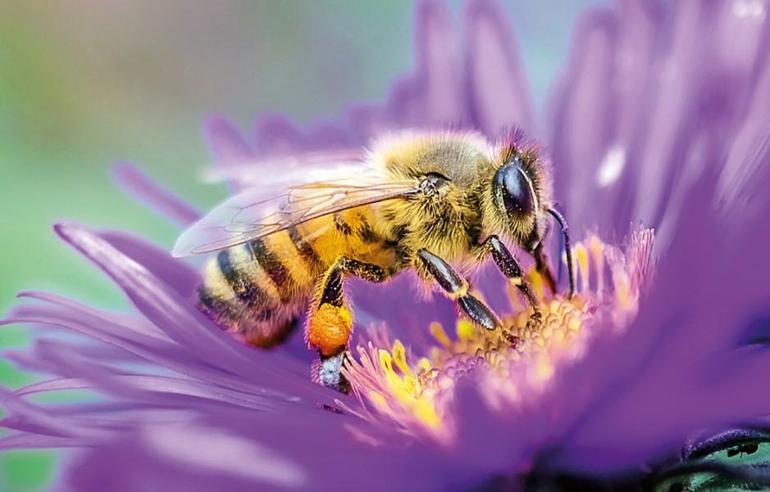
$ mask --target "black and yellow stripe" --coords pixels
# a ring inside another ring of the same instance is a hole
[[[300,232],[295,230],[284,231],[221,251],[207,262],[203,272],[203,282],[199,290],[199,302],[202,310],[218,324],[224,328],[249,337],[255,345],[270,345],[275,332],[291,320],[301,308],[300,303],[311,294],[315,279],[323,274],[323,263],[310,242],[303,240]]]
[[[203,273],[204,280],[199,292],[200,306],[214,321],[224,328],[245,335],[251,334],[255,344],[261,345],[263,340],[271,340],[272,332],[292,319],[301,309],[327,271],[341,255],[368,256],[363,259],[381,265],[383,259],[393,257],[393,252],[372,227],[372,217],[369,210],[361,208],[317,218],[306,223],[221,251],[208,262]]]

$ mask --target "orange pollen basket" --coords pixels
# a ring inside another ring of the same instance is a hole
[[[347,343],[352,330],[352,317],[350,311],[343,307],[337,307],[330,304],[322,304],[311,318],[308,331],[307,340],[310,345],[318,349],[323,356],[329,357],[337,354]]]

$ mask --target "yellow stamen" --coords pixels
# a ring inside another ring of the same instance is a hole
[[[452,343],[442,326],[438,323],[433,322],[429,328],[431,334],[439,343],[445,347],[451,347]]]
[[[381,369],[387,374],[393,372],[392,361],[391,353],[384,349],[380,349],[378,353],[379,355],[379,360]]]
[[[592,234],[588,240],[588,248],[595,266],[597,272],[604,272],[604,246],[597,236]],[[604,288],[604,279],[603,275],[597,275],[597,285],[596,289],[599,294],[601,294]]]
[[[412,371],[406,360],[406,352],[405,348],[403,344],[400,340],[396,340],[393,345],[392,352],[393,360],[403,375],[411,375]]]
[[[589,272],[589,257],[587,249],[581,242],[574,247],[574,251],[578,269],[581,280],[581,289],[584,291],[588,290]]]
[[[581,292],[569,299],[561,293],[553,296],[547,291],[543,276],[532,268],[526,275],[537,301],[538,318],[533,318],[534,309],[527,303],[523,303],[515,282],[508,282],[505,287],[513,307],[512,313],[501,317],[505,332],[480,329],[463,317],[455,325],[456,339],[451,339],[440,323],[430,323],[429,331],[435,341],[434,346],[422,349],[423,357],[413,359],[400,339],[381,348],[359,349],[360,361],[353,361],[349,378],[358,395],[372,404],[373,415],[393,419],[407,432],[414,426],[441,439],[452,437],[451,420],[444,420],[444,410],[451,399],[458,379],[468,372],[483,376],[478,380],[484,396],[495,409],[505,402],[520,402],[534,397],[547,386],[566,359],[582,356],[597,313],[622,327],[633,315],[639,295],[639,269],[631,271],[623,253],[602,243],[596,236],[590,235],[586,241],[575,245],[575,263],[580,275]],[[605,275],[612,279],[611,294],[607,297],[600,295]],[[589,278],[590,269],[596,272],[594,286]]]

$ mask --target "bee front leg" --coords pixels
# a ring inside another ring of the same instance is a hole
[[[468,293],[469,283],[463,278],[443,259],[422,248],[418,254],[428,272],[432,275],[445,292],[447,296],[456,301],[461,308],[472,321],[488,330],[501,329],[501,323],[495,314],[480,300]]]
[[[349,383],[341,372],[348,353],[347,346],[352,330],[353,316],[346,304],[343,291],[343,282],[345,274],[351,274],[372,282],[383,282],[387,277],[385,270],[378,266],[357,261],[343,256],[338,259],[325,273],[320,283],[318,298],[314,303],[309,317],[306,334],[308,347],[318,349],[320,361],[314,369],[314,377],[318,383],[345,393],[349,392]]]
[[[542,316],[539,310],[536,299],[530,287],[523,276],[522,270],[518,262],[502,241],[495,234],[487,238],[482,245],[485,249],[491,253],[495,263],[500,271],[517,287],[527,300],[533,310],[529,320],[528,324],[532,326],[539,326],[542,322]]]

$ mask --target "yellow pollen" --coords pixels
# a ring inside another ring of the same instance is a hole
[[[624,273],[618,273],[612,276],[616,295],[616,301],[621,308],[625,310],[630,308],[632,303],[630,292],[630,284],[628,276]]]
[[[514,282],[508,282],[505,287],[510,299],[511,314],[500,313],[503,330],[483,330],[464,318],[457,320],[452,338],[443,325],[433,322],[428,328],[434,342],[433,346],[420,348],[422,357],[411,357],[416,348],[409,349],[398,339],[382,348],[376,348],[370,343],[369,350],[359,347],[360,358],[351,362],[346,371],[355,393],[373,409],[372,418],[384,418],[397,422],[402,429],[427,431],[439,439],[452,438],[452,420],[445,418],[444,412],[449,409],[456,382],[466,374],[473,374],[481,388],[481,394],[497,409],[504,401],[515,402],[530,400],[546,387],[565,361],[582,355],[597,313],[621,326],[629,320],[639,298],[638,264],[648,265],[649,257],[624,256],[617,248],[606,246],[596,235],[589,235],[585,242],[575,244],[575,266],[581,280],[579,292],[570,299],[563,295],[552,295],[541,275],[532,268],[525,276],[536,298],[538,314],[523,298]],[[604,286],[603,279],[608,272],[612,282]],[[589,269],[593,269],[595,281],[589,279]],[[605,288],[612,292],[606,296],[601,293]]]
[[[554,372],[554,368],[549,358],[545,356],[539,356],[536,360],[534,366],[534,375],[537,380],[541,382],[545,382],[552,376]]]
[[[577,262],[577,267],[580,273],[581,283],[582,290],[588,290],[589,270],[589,257],[587,248],[583,244],[579,244],[574,247],[575,258]]]
[[[471,340],[474,336],[476,332],[476,327],[469,321],[465,319],[460,319],[457,323],[456,330],[458,338],[462,340]]]
[[[543,298],[544,296],[545,283],[543,278],[541,274],[535,270],[533,268],[527,275],[530,285],[534,293],[537,298]]]
[[[591,257],[591,259],[597,272],[604,272],[604,262],[605,248],[603,244],[595,234],[588,237],[588,247]],[[597,275],[597,284],[595,289],[598,295],[601,295],[604,289],[604,275]]]
[[[438,323],[433,322],[429,328],[431,334],[439,343],[445,347],[450,347],[452,343],[442,326]]]

